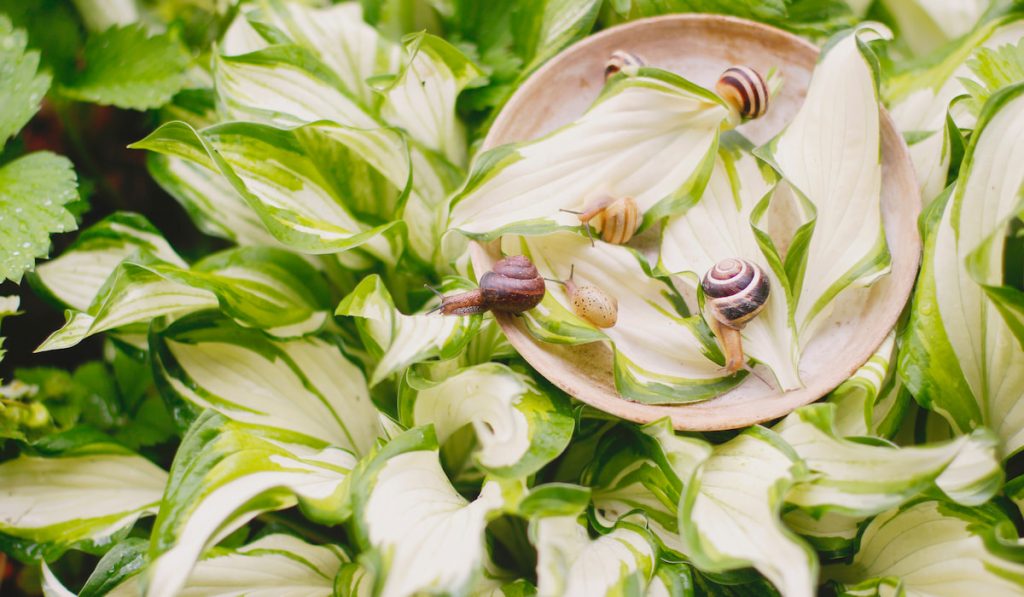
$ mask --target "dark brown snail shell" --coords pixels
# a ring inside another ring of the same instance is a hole
[[[479,288],[459,294],[442,297],[440,311],[446,315],[468,315],[489,311],[511,313],[521,313],[535,307],[543,299],[546,289],[545,282],[532,262],[525,256],[517,255],[501,259],[494,266],[492,270],[484,274],[480,280]]]
[[[764,78],[754,69],[744,66],[733,66],[722,73],[715,87],[717,94],[736,109],[743,119],[753,119],[763,116],[768,108],[770,93]]]

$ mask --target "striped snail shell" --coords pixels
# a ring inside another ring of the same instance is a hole
[[[622,197],[617,199],[609,195],[602,195],[594,201],[588,202],[582,212],[563,209],[563,211],[577,215],[581,224],[585,225],[592,244],[591,227],[599,233],[603,241],[613,244],[625,244],[632,238],[640,224],[640,213],[639,206],[632,197]]]
[[[614,75],[629,67],[639,68],[645,65],[644,60],[637,56],[629,52],[622,50],[616,50],[611,54],[606,62],[604,74],[606,81]]]
[[[763,116],[767,110],[769,102],[769,89],[763,77],[754,69],[744,66],[733,66],[724,71],[717,82],[715,87],[716,93],[728,103],[735,108],[743,119],[753,119]]]
[[[723,349],[726,359],[725,370],[731,374],[738,371],[745,365],[740,330],[754,317],[763,310],[770,293],[770,283],[762,268],[746,260],[729,258],[718,262],[703,277],[701,284],[705,297],[705,307],[711,316],[709,323],[712,330]]]

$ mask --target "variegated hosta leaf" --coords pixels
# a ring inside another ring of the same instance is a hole
[[[520,508],[530,519],[529,536],[537,551],[537,594],[541,597],[571,596],[575,597],[631,594],[629,590],[642,591],[652,579],[657,557],[657,550],[650,535],[643,527],[630,523],[621,523],[607,533],[595,539],[590,538],[585,523],[580,520],[589,498],[587,488],[552,484],[537,487],[521,502]]]
[[[104,551],[141,516],[156,513],[167,479],[167,473],[148,460],[108,440],[79,433],[59,438],[54,450],[35,454],[25,453],[0,465],[0,543],[5,551],[24,560],[52,560],[71,547],[92,552]]]
[[[370,380],[370,387],[374,386],[394,374],[401,373],[412,364],[437,357],[444,360],[453,358],[459,354],[478,329],[480,322],[480,316],[448,317],[435,313],[402,314],[395,306],[390,294],[379,276],[372,275],[365,278],[337,307],[336,315],[355,317],[355,322],[365,346],[377,362]]]
[[[524,253],[530,257],[542,276],[553,279],[565,279],[573,267],[575,283],[595,285],[618,300],[618,320],[615,326],[601,331],[573,314],[565,289],[558,284],[550,284],[543,302],[536,308],[525,313],[524,318],[532,334],[546,341],[573,344],[606,340],[611,342],[615,352],[615,378],[618,391],[629,399],[650,403],[678,403],[707,399],[722,393],[743,379],[745,373],[726,377],[721,365],[722,355],[707,326],[699,316],[685,317],[679,315],[672,297],[682,301],[666,283],[649,276],[640,256],[627,247],[600,242],[593,247],[585,235],[565,231],[544,236],[504,237],[503,248],[507,254]]]
[[[880,197],[881,182],[880,119],[875,74],[875,58],[859,38],[860,32],[847,33],[833,42],[816,67],[803,105],[786,129],[767,146],[758,150],[801,195],[812,218],[798,233],[801,242],[794,241],[786,257],[786,271],[795,296],[794,319],[801,346],[805,345],[827,318],[838,294],[867,286],[888,272],[890,260],[881,220]]]
[[[610,529],[619,521],[634,520],[634,514],[642,517],[646,528],[652,533],[662,547],[681,554],[685,549],[679,537],[678,510],[684,483],[688,482],[696,467],[711,453],[711,446],[698,439],[675,436],[669,421],[663,420],[636,430],[629,428],[614,429],[603,436],[581,479],[583,483],[591,488],[595,522],[603,528]]]
[[[912,399],[896,375],[896,355],[895,330],[893,330],[867,362],[849,378],[832,391],[828,398],[829,402],[836,405],[835,428],[838,436],[876,436],[890,438],[897,432]]]
[[[687,484],[684,499],[680,506],[679,519],[687,555],[698,568],[705,571],[724,572],[753,566],[786,597],[809,597],[816,594],[818,560],[812,549],[783,525],[780,516],[783,499],[791,486],[807,476],[807,471],[793,450],[775,433],[758,426],[749,428],[734,439],[715,447],[713,454],[703,463]]]
[[[378,414],[370,399],[363,373],[345,357],[333,341],[316,337],[288,340],[272,340],[257,330],[246,329],[210,313],[189,315],[164,329],[151,332],[151,348],[157,380],[165,397],[178,405],[176,415],[188,419],[208,407],[236,421],[292,434],[296,441],[315,446],[335,445],[359,455],[366,454],[383,432]]]
[[[425,376],[413,368],[408,372],[399,399],[399,411],[402,423],[409,427],[433,425],[439,442],[443,444],[454,433],[467,425],[472,425],[479,447],[474,459],[486,473],[501,477],[516,478],[531,475],[562,452],[571,438],[575,423],[568,401],[563,394],[542,390],[529,377],[498,363],[485,363],[432,379],[424,368]]]
[[[1021,211],[1020,190],[1024,175],[1015,165],[1024,157],[1024,83],[995,94],[984,107],[961,167],[960,178],[949,199],[937,200],[930,211],[922,268],[901,355],[900,376],[920,403],[942,415],[960,434],[981,425],[994,429],[1002,442],[1002,454],[1009,457],[1024,445],[1024,353],[1013,331],[979,283],[1002,287],[1004,276],[1004,252],[1006,223]]]
[[[971,509],[935,501],[923,501],[884,513],[869,523],[860,540],[860,548],[849,565],[830,566],[824,570],[824,576],[837,582],[847,595],[894,595],[948,597],[967,595],[1019,595],[1024,585],[1024,545],[1018,537],[1013,523],[994,505]]]
[[[614,79],[587,113],[572,123],[540,139],[520,144],[500,146],[477,157],[465,186],[453,199],[449,227],[475,239],[490,240],[505,234],[541,234],[581,223],[576,215],[559,210],[583,211],[604,196],[634,198],[643,212],[645,225],[684,208],[702,193],[712,168],[720,128],[728,126],[729,110],[718,96],[676,75],[656,69],[641,69],[637,76]]]
[[[362,7],[359,2],[345,2],[325,8],[312,8],[300,2],[275,0],[263,4],[260,10],[253,10],[235,19],[241,21],[248,20],[260,28],[274,27],[274,33],[282,35],[293,43],[311,51],[339,78],[345,90],[364,106],[373,106],[377,98],[367,80],[372,77],[395,72],[398,68],[399,46],[385,38],[363,20]],[[223,53],[230,55],[250,52],[262,48],[250,43],[239,43],[236,49],[225,47]]]
[[[406,62],[394,80],[383,92],[385,97],[380,111],[385,120],[402,128],[424,146],[441,154],[454,164],[464,166],[466,161],[466,132],[455,111],[455,102],[458,95],[469,83],[483,75],[479,68],[455,47],[438,37],[421,32],[405,40]]]
[[[206,411],[195,422],[183,439],[171,470],[171,477],[153,530],[149,551],[150,565],[145,575],[148,597],[171,597],[185,585],[196,562],[208,548],[262,512],[277,510],[300,504],[307,517],[325,524],[338,524],[343,516],[345,499],[344,483],[357,460],[350,452],[334,447],[313,448],[293,441],[293,434],[277,432],[267,428],[243,426],[211,411]]]
[[[880,4],[888,17],[892,19],[899,33],[899,40],[907,45],[913,54],[920,55],[939,49],[951,41],[969,32],[979,20],[991,4],[986,0],[964,0],[946,1],[924,0],[882,0]]]
[[[330,315],[326,307],[329,300],[328,288],[315,269],[296,255],[277,249],[249,247],[216,253],[186,269],[155,260],[137,257],[122,262],[94,300],[87,312],[70,312],[66,325],[50,336],[37,351],[71,347],[92,334],[137,323],[146,323],[160,316],[180,316],[191,312],[219,307],[242,326],[261,328],[274,335],[284,337],[299,336],[317,331]]]
[[[974,81],[976,76],[967,65],[967,59],[977,47],[996,48],[1008,43],[1016,43],[1024,34],[1024,23],[1017,14],[988,22],[958,42],[955,49],[943,51],[940,59],[928,63],[924,68],[911,70],[894,76],[885,81],[884,90],[887,103],[896,126],[906,137],[924,203],[930,202],[946,185],[947,175],[951,160],[951,146],[946,123],[952,100],[966,92],[964,80]],[[962,110],[952,110],[958,125],[971,129],[975,123],[973,116]]]
[[[440,464],[437,439],[430,426],[415,428],[394,439],[359,466],[353,474],[352,489],[353,517],[355,536],[363,550],[372,550],[372,555],[363,557],[372,566],[376,584],[374,593],[386,597],[426,593],[460,594],[468,590],[481,571],[486,555],[484,532],[487,522],[498,514],[515,495],[505,495],[505,489],[496,481],[486,481],[478,497],[470,503],[453,488]]]
[[[186,159],[220,173],[243,198],[275,238],[296,251],[307,253],[332,253],[360,247],[381,259],[394,261],[394,249],[382,234],[394,224],[385,224],[374,227],[361,221],[356,214],[360,206],[388,201],[392,196],[395,206],[405,191],[394,187],[378,172],[355,153],[327,139],[313,129],[283,130],[260,124],[239,122],[214,126],[199,133],[183,122],[172,122],[164,125],[132,146]],[[354,139],[361,136],[361,132],[345,130],[343,134]]]
[[[857,550],[856,541],[860,528],[869,517],[845,514],[835,510],[828,510],[812,512],[801,508],[791,508],[782,515],[783,521],[787,527],[798,534],[819,552],[823,558],[834,559],[849,556]]]
[[[331,597],[335,575],[348,560],[347,555],[336,545],[314,545],[288,534],[270,534],[237,549],[212,549],[206,558],[196,563],[185,585],[178,594],[182,597],[215,597],[234,595],[301,597]],[[131,538],[122,542],[102,559],[79,593],[79,597],[142,597],[142,579],[148,542],[137,538]],[[50,572],[51,592],[65,590]]]
[[[30,278],[37,291],[66,307],[82,311],[86,311],[101,288],[122,260],[138,252],[146,252],[166,262],[184,268],[188,266],[175,252],[156,228],[140,215],[127,213],[114,213],[82,232],[76,240],[61,256],[39,265]]]
[[[789,390],[801,387],[798,368],[800,353],[791,321],[791,297],[785,271],[776,249],[755,221],[755,211],[763,213],[772,181],[761,169],[757,161],[739,142],[730,144],[724,139],[710,179],[700,200],[683,214],[670,218],[663,228],[661,251],[661,267],[674,274],[689,273],[678,279],[692,288],[695,297],[700,278],[719,261],[728,258],[742,258],[759,265],[768,277],[771,290],[765,310],[743,328],[743,347],[746,355],[767,365],[773,373],[782,389]]]
[[[826,403],[799,408],[774,429],[803,461],[814,476],[793,486],[785,496],[788,503],[816,512],[833,509],[848,515],[869,516],[897,506],[935,486],[960,504],[975,505],[986,502],[1001,486],[1003,474],[995,454],[996,438],[984,429],[944,444],[898,448],[881,444],[872,445],[838,438],[834,427],[835,407]]]

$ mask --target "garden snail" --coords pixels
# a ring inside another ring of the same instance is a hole
[[[709,321],[711,328],[722,347],[726,357],[725,370],[730,373],[738,372],[744,365],[744,358],[740,330],[764,308],[770,292],[770,281],[759,266],[745,260],[729,258],[718,262],[703,277],[701,284],[705,297],[705,307],[711,316]]]
[[[613,244],[624,244],[631,239],[639,226],[640,220],[639,208],[635,200],[630,197],[616,198],[606,195],[597,201],[588,205],[583,212],[567,210],[561,210],[578,215],[580,222],[586,226],[592,243],[591,227],[598,231],[604,241]]]
[[[613,76],[628,67],[641,67],[645,65],[645,61],[637,56],[624,50],[616,50],[610,56],[606,62],[604,73],[606,81]]]
[[[736,109],[743,119],[754,119],[764,115],[768,107],[770,92],[765,80],[757,71],[745,66],[733,66],[724,71],[715,85],[716,92],[719,96]]]
[[[430,312],[440,310],[443,315],[468,315],[490,311],[510,313],[521,313],[534,307],[542,301],[546,290],[545,282],[532,262],[526,256],[516,255],[501,259],[494,266],[492,270],[484,274],[477,289],[449,296],[442,296],[442,304]]]
[[[573,310],[576,315],[599,328],[610,328],[616,324],[618,306],[617,299],[598,287],[585,284],[577,285],[574,281],[574,265],[570,271],[570,277],[564,281],[554,281],[565,286]]]

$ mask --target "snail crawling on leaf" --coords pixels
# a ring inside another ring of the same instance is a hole
[[[564,281],[550,280],[565,286],[573,310],[576,315],[599,328],[610,328],[616,324],[618,306],[617,299],[596,286],[585,284],[577,285],[574,281],[574,265],[570,271],[570,277]]]
[[[759,118],[765,114],[769,105],[770,90],[764,78],[752,68],[744,66],[733,66],[724,71],[716,83],[715,88],[716,93],[736,110],[743,120]]]
[[[731,374],[743,368],[745,362],[740,330],[763,309],[770,294],[770,281],[761,268],[746,260],[729,258],[717,262],[703,277],[701,285],[705,298],[705,310],[710,313],[709,324],[725,354],[726,359],[725,370]]]
[[[615,198],[609,195],[603,195],[596,200],[587,204],[582,212],[562,209],[567,213],[576,214],[582,224],[586,226],[588,236],[593,244],[592,228],[598,232],[604,241],[613,244],[625,244],[632,238],[640,224],[640,212],[637,202],[631,197]]]
[[[439,311],[445,315],[468,315],[482,313],[488,311],[510,313],[521,313],[538,305],[544,297],[546,289],[545,280],[531,261],[526,256],[516,255],[504,258],[495,263],[493,269],[483,275],[477,289],[442,297],[442,303],[430,312]]]
[[[612,52],[605,64],[604,75],[606,81],[613,76],[627,68],[637,68],[645,66],[645,61],[641,58],[629,52],[620,49]]]

